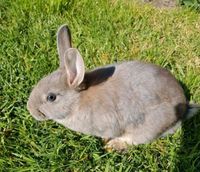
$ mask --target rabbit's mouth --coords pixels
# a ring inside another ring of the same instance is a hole
[[[46,116],[42,111],[38,110],[40,116],[45,118]]]

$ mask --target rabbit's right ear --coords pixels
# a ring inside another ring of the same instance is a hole
[[[73,48],[69,48],[65,53],[64,65],[67,76],[67,81],[68,85],[72,88],[74,88],[78,87],[81,82],[83,81],[85,73],[85,69],[84,64],[82,57],[77,49]]]
[[[57,34],[57,47],[60,60],[60,66],[61,68],[64,67],[64,63],[65,53],[70,47],[71,49],[71,36],[70,31],[67,25],[63,25],[58,29]]]

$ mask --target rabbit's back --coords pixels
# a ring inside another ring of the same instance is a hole
[[[138,97],[145,105],[146,106],[150,105],[151,106],[155,103],[159,103],[163,101],[167,101],[170,102],[175,105],[178,103],[185,103],[185,98],[184,93],[182,88],[178,82],[172,74],[167,70],[156,65],[142,62],[138,61],[133,61],[131,62],[126,62],[121,64],[116,68],[116,72],[114,76],[118,82],[120,82],[124,84],[124,88],[130,88],[126,91],[134,92]]]

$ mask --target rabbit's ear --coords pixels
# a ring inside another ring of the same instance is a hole
[[[67,49],[71,48],[71,36],[70,31],[67,25],[63,25],[58,29],[57,34],[57,48],[60,60],[60,67],[64,67],[64,58],[66,50],[69,50]]]
[[[83,60],[78,50],[74,48],[69,48],[65,53],[65,60],[64,62],[65,66],[65,70],[67,74],[67,79],[68,85],[72,88],[76,88],[83,80],[85,72],[85,69]]]

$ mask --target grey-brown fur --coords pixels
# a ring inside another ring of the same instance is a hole
[[[126,149],[128,145],[135,145],[149,142],[154,139],[171,131],[185,115],[187,109],[187,105],[183,90],[175,78],[166,70],[155,65],[137,61],[124,62],[120,64],[111,65],[85,73],[83,60],[77,49],[71,48],[71,36],[67,27],[64,25],[59,28],[57,38],[58,49],[60,60],[60,66],[56,71],[42,79],[36,86],[31,93],[27,105],[30,112],[37,120],[44,120],[51,119],[73,130],[88,134],[94,135],[106,139],[110,139],[106,146],[108,148],[112,148],[118,150]],[[47,101],[47,97],[50,93],[56,94],[56,99],[52,102]]]

